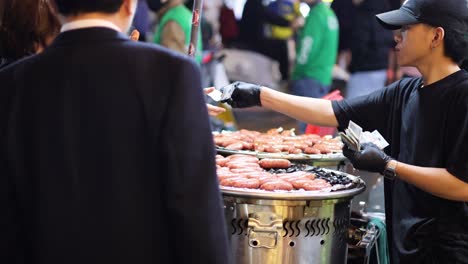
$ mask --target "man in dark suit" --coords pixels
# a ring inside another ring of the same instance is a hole
[[[0,72],[0,263],[94,264],[113,263],[231,263],[221,202],[215,171],[214,150],[197,67],[191,59],[154,45],[134,42],[121,33],[128,29],[136,6],[137,0],[56,0],[58,10],[66,18],[61,33],[43,53],[10,65]]]

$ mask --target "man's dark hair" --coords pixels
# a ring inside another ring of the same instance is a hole
[[[121,6],[124,0],[55,0],[56,5],[59,12],[64,15],[76,15],[82,13],[96,12],[105,13],[111,14],[117,12]]]
[[[451,59],[458,64],[460,64],[466,59],[468,59],[468,22],[462,22],[461,27],[444,27],[445,35],[444,39],[445,51],[445,55]]]

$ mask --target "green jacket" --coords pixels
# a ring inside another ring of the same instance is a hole
[[[295,67],[291,79],[296,80],[308,78],[314,79],[325,85],[330,85],[332,81],[332,73],[333,67],[336,62],[338,47],[338,38],[339,28],[338,21],[332,9],[323,3],[317,3],[310,11],[306,19],[305,24],[299,34],[299,39],[297,43],[297,49]]]
[[[154,43],[161,44],[162,39],[162,34],[164,26],[170,21],[175,21],[183,29],[185,36],[185,42],[187,53],[190,42],[192,22],[192,13],[186,6],[182,5],[178,5],[170,9],[163,15],[161,19],[157,30],[154,37]],[[200,32],[199,32],[197,48],[195,59],[200,64],[202,57],[202,40]]]

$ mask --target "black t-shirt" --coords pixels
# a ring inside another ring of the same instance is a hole
[[[461,67],[462,68],[466,70],[467,72],[468,70],[468,59],[466,59],[463,63]]]
[[[395,83],[380,91],[350,100],[334,101],[332,105],[341,130],[348,126],[348,121],[352,120],[368,131],[378,130],[391,145],[384,150],[399,161],[416,166],[446,168],[452,175],[468,183],[468,72],[461,70],[433,84],[422,87],[422,78],[406,78]],[[468,203],[452,201],[437,197],[401,180],[397,179],[393,181],[386,181],[386,203],[388,226],[391,237],[393,263],[425,263],[429,259],[439,259],[441,263],[468,263]]]

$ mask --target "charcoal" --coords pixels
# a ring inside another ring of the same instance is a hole
[[[308,165],[304,164],[293,164],[287,169],[270,169],[268,172],[275,174],[284,173],[290,173],[298,171],[307,171],[313,173],[317,176],[318,179],[323,179],[330,183],[332,185],[346,185],[352,182],[352,180],[346,176],[335,172],[329,172],[322,169],[321,168]]]

